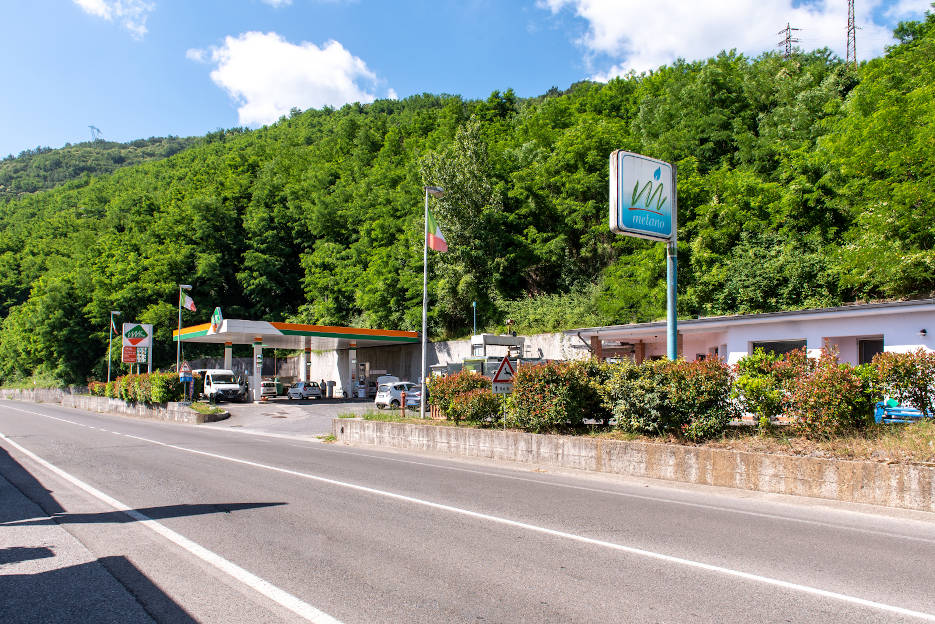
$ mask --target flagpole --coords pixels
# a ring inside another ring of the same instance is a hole
[[[112,339],[115,327],[113,319],[115,315],[119,316],[121,311],[111,311],[110,314],[109,333],[108,354],[107,383],[109,384],[111,377],[111,366],[112,358],[111,353],[112,343]]]
[[[426,343],[427,321],[427,270],[428,210],[429,194],[428,187],[425,188],[424,212],[423,278],[422,332],[421,339],[421,381],[420,404],[420,418],[425,418],[426,370]]]
[[[420,414],[420,418],[425,418],[425,398],[427,390],[426,379],[426,351],[427,329],[427,262],[428,236],[429,232],[428,227],[428,207],[430,194],[438,198],[444,197],[445,192],[443,188],[435,186],[427,186],[423,188],[425,192],[424,215],[424,238],[423,261],[423,297],[422,320],[421,371]]]
[[[178,308],[178,323],[177,346],[176,370],[177,374],[179,372],[180,360],[181,331],[181,316],[182,286],[180,283],[179,287]]]

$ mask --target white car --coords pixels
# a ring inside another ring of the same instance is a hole
[[[379,385],[375,399],[375,405],[379,410],[388,407],[395,409],[399,409],[402,399],[402,393],[406,392],[406,407],[419,407],[421,397],[420,386],[412,382],[393,382]]]
[[[288,390],[287,395],[290,400],[295,399],[309,399],[313,398],[318,399],[322,399],[322,393],[319,384],[312,382],[304,382],[300,381],[295,384]]]

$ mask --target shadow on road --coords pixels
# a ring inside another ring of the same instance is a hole
[[[154,520],[218,513],[229,513],[234,511],[285,505],[285,502],[271,502],[267,503],[236,503],[214,504],[182,504],[142,508],[132,510]],[[47,518],[37,518],[8,522],[0,522],[0,526],[33,526],[55,524],[125,523],[138,521],[123,511],[110,511],[94,513],[68,513],[64,512],[52,514]]]
[[[121,523],[135,521],[129,516],[119,511],[87,514],[68,513],[47,488],[0,446],[0,473],[18,492],[1,483],[5,504],[0,504],[0,538],[4,538],[0,554],[0,624],[17,624],[55,622],[60,624],[164,622],[168,623],[195,624],[196,620],[124,556],[109,556],[74,565],[66,565],[56,560],[58,546],[47,547],[50,530],[65,530],[38,527],[69,523]],[[281,505],[285,502],[175,505],[138,509],[140,513],[154,519],[236,511]],[[3,527],[37,527],[2,534]],[[39,517],[37,506],[49,517]]]
[[[61,624],[109,623],[166,622],[185,624],[195,624],[195,620],[124,557],[112,556],[85,563],[32,574],[0,574],[0,622],[7,624],[21,624],[37,622],[55,622]],[[112,579],[105,584],[106,576],[100,568],[101,564],[131,592],[126,594]]]

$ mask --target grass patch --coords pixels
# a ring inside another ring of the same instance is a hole
[[[332,434],[325,435],[315,436],[324,443],[335,443],[337,440],[336,436]]]
[[[202,414],[209,415],[222,413],[226,411],[221,408],[211,405],[205,402],[193,402],[188,406],[193,410]]]
[[[745,452],[816,457],[833,459],[931,465],[935,465],[935,419],[925,419],[914,423],[904,424],[874,424],[864,431],[825,440],[812,440],[790,434],[786,428],[780,427],[762,436],[751,427],[743,426],[731,428],[718,438],[695,444],[673,437],[648,437],[617,431],[602,431],[591,435],[605,439],[674,444],[723,449]]]
[[[339,413],[337,417],[343,419],[350,419],[357,418],[358,415],[356,413],[352,413],[348,412],[349,413]]]

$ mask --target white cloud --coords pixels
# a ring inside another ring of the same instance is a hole
[[[142,39],[147,32],[146,23],[150,12],[154,10],[156,4],[140,0],[73,0],[82,10],[90,15],[102,18],[108,21],[117,21],[137,39]]]
[[[371,91],[378,81],[376,76],[360,58],[354,56],[337,41],[332,40],[319,47],[311,43],[292,44],[276,33],[247,32],[235,37],[227,36],[223,45],[211,50],[211,61],[217,65],[210,75],[212,80],[229,94],[238,104],[239,122],[244,125],[260,125],[274,122],[294,108],[319,108],[327,105],[338,107],[350,102],[368,103],[374,101],[376,95]],[[185,54],[189,59],[200,60],[202,51],[190,50]]]
[[[292,0],[260,0],[264,3],[274,7],[274,8],[278,8],[278,7],[291,5]]]
[[[203,63],[207,61],[207,54],[206,50],[202,49],[194,48],[186,50],[185,55],[187,59],[200,63]]]
[[[538,0],[538,6],[556,13],[568,8],[588,23],[588,31],[579,42],[587,51],[587,61],[595,70],[595,79],[604,79],[630,71],[643,72],[671,62],[680,57],[690,60],[709,57],[724,49],[734,49],[753,56],[776,47],[782,36],[776,33],[788,23],[799,31],[794,34],[801,40],[797,45],[806,50],[828,47],[843,57],[846,49],[847,3],[842,0],[818,0],[796,3],[791,0],[706,0],[702,2],[687,2],[681,0],[571,0]],[[930,0],[865,0],[857,4],[857,50],[859,58],[864,59],[880,55],[886,45],[892,44],[891,27],[873,22],[872,15],[879,10],[891,19],[919,18],[931,4]],[[614,66],[602,71],[596,67],[600,61]]]

